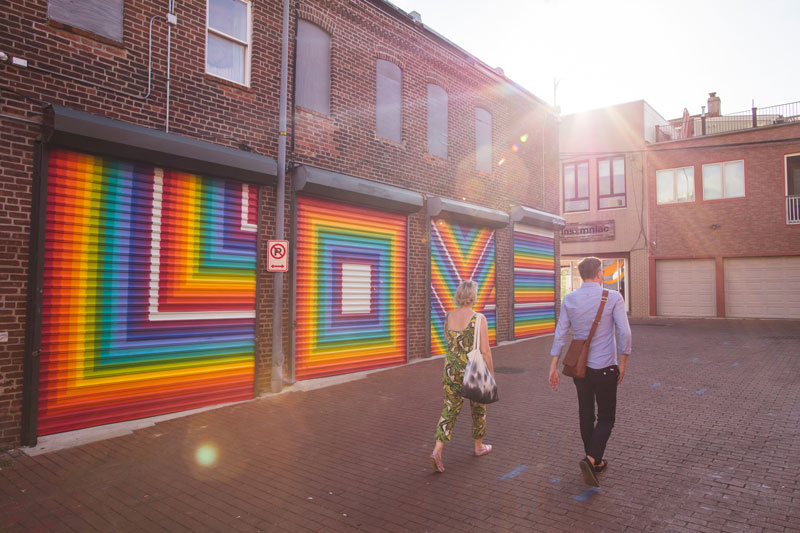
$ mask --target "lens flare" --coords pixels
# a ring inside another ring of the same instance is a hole
[[[208,444],[204,444],[198,448],[195,454],[195,459],[199,465],[207,467],[213,466],[216,462],[218,457],[218,452],[215,446]]]
[[[507,158],[501,158],[498,162],[498,166],[502,166],[505,163],[506,159]]]
[[[517,144],[513,144],[511,148],[513,152],[518,152],[519,148]]]
[[[520,141],[523,143],[527,142],[528,138],[529,138],[529,134],[525,133],[520,137]]]

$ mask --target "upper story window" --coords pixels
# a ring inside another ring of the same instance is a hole
[[[580,163],[571,163],[563,165],[564,207],[564,212],[589,211],[589,166],[588,162],[582,162]]]
[[[492,117],[490,113],[484,109],[480,108],[475,108],[475,127],[476,149],[476,170],[484,172],[491,173],[492,169]]]
[[[297,31],[297,50],[295,100],[297,105],[325,114],[330,114],[331,74],[331,38],[323,29],[305,20],[299,20]]]
[[[744,160],[702,165],[703,192],[703,200],[710,200],[727,198],[744,197],[745,193]]]
[[[786,196],[800,196],[800,154],[788,156],[786,158]]]
[[[446,159],[448,156],[448,96],[444,89],[434,84],[428,84],[427,89],[427,141],[429,153]]]
[[[51,20],[84,30],[115,41],[123,41],[123,30],[124,0],[48,0],[48,16]]]
[[[618,208],[627,206],[626,205],[625,161],[623,157],[618,158],[598,160],[598,209]]]
[[[247,86],[249,85],[250,44],[252,31],[251,24],[251,5],[249,1],[235,0],[208,0],[207,9],[207,35],[206,72],[213,75]]]
[[[397,142],[402,140],[402,70],[396,65],[386,60],[378,59],[376,63],[376,133],[378,137]]]
[[[695,198],[694,173],[694,166],[673,169],[659,170],[656,173],[657,187],[657,204],[663,204],[689,202],[693,202]]]

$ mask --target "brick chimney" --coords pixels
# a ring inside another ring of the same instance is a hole
[[[717,117],[721,116],[721,100],[717,95],[716,97],[716,92],[711,92],[707,102],[708,106],[708,110],[707,117]]]

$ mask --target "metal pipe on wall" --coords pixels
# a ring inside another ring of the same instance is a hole
[[[279,110],[279,125],[276,200],[276,240],[284,240],[285,206],[286,136],[286,121],[288,62],[289,6],[289,0],[283,0],[282,50],[281,57],[281,68]],[[283,281],[284,277],[282,272],[274,272],[272,331],[272,353],[271,392],[275,393],[282,391],[284,361],[282,320],[283,306]]]

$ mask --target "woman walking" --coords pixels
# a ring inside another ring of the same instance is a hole
[[[443,378],[444,392],[444,407],[437,427],[435,447],[430,457],[434,469],[439,472],[445,471],[442,461],[443,444],[450,441],[454,425],[463,404],[461,389],[468,359],[467,354],[473,349],[476,321],[480,325],[480,350],[491,373],[494,374],[492,358],[488,337],[488,327],[484,316],[472,310],[477,298],[478,284],[469,280],[460,283],[455,295],[455,302],[458,307],[455,311],[449,312],[445,318],[444,329],[447,348]],[[484,445],[482,441],[486,433],[486,408],[484,404],[470,401],[475,456],[484,456],[492,451],[492,445]]]

